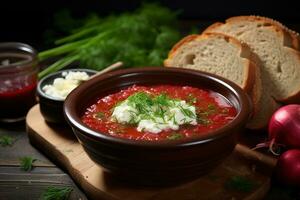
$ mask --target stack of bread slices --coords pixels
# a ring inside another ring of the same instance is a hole
[[[246,126],[251,129],[261,129],[266,127],[272,114],[280,105],[290,103],[300,103],[300,39],[298,34],[288,29],[280,23],[268,18],[255,16],[239,16],[227,19],[224,23],[216,23],[210,26],[200,35],[190,35],[184,38],[173,47],[164,63],[168,67],[177,67],[188,68],[212,73],[228,79],[236,83],[248,93],[252,100],[254,108],[252,118]]]

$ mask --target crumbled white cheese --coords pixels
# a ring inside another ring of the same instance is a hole
[[[186,124],[197,125],[196,116],[196,111],[195,106],[190,105],[183,101],[176,100],[172,101],[172,106],[167,107],[163,116],[159,117],[155,116],[155,111],[157,108],[155,105],[151,107],[151,109],[147,115],[141,115],[138,111],[134,106],[134,104],[129,104],[128,100],[126,100],[114,108],[112,115],[112,119],[122,124],[135,123],[137,124],[137,130],[140,132],[145,131],[153,133],[158,133],[164,130],[178,130],[180,125]],[[188,111],[188,114],[183,111]]]
[[[62,77],[54,79],[53,84],[51,85],[46,85],[42,88],[45,93],[50,96],[59,99],[65,99],[70,92],[74,89],[83,81],[88,80],[89,76],[86,72],[75,71],[72,71],[68,72],[64,72],[62,73]]]
[[[120,104],[121,105],[116,106],[113,112],[112,117],[117,121],[124,124],[129,123],[137,117],[137,110],[133,107],[128,105],[128,101],[126,101]]]

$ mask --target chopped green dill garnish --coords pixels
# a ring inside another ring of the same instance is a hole
[[[201,111],[197,113],[197,116],[200,117],[206,117],[207,118],[211,113],[207,111]]]
[[[136,124],[137,123],[134,117],[132,117],[131,117],[128,123],[131,124]],[[134,111],[133,113],[132,111],[131,114],[132,116],[135,115]],[[130,112],[130,111],[129,110],[129,112]]]
[[[27,171],[31,171],[33,167],[33,163],[38,159],[33,158],[29,156],[25,156],[25,157],[20,158],[20,166],[22,170]]]
[[[204,125],[207,125],[212,123],[211,120],[210,120],[203,116],[199,116],[198,114],[197,119],[197,123]]]
[[[57,187],[51,186],[46,189],[46,190],[42,195],[40,199],[43,200],[66,200],[70,197],[69,196],[73,189],[70,187]]]
[[[228,114],[229,110],[228,108],[222,108],[221,111],[221,113],[226,114]]]
[[[163,118],[165,113],[165,109],[164,108],[170,105],[170,102],[174,100],[171,99],[165,94],[164,93],[153,97],[149,94],[144,92],[138,92],[132,95],[127,98],[128,104],[136,108],[139,114],[149,114],[150,111],[151,113],[151,106],[155,106],[157,107],[154,113],[155,115],[160,117]]]
[[[114,129],[116,130],[112,131],[116,134],[121,134],[125,133],[125,128],[123,124],[122,126],[120,126]]]
[[[181,133],[174,133],[171,135],[167,136],[167,139],[172,140],[176,140],[180,139],[184,137]]]
[[[165,117],[164,117],[166,112],[165,109],[164,110],[162,106],[158,106],[155,112],[154,111],[154,115],[162,119],[163,119],[164,123],[165,121]]]
[[[151,108],[152,106],[156,106],[156,108],[154,112],[154,115],[161,118],[165,121],[164,117],[166,112],[166,108],[169,106],[173,105],[176,100],[169,97],[164,93],[161,94],[154,97],[147,93],[143,92],[137,92],[127,98],[128,104],[136,108],[138,112],[139,113],[143,115],[149,115],[152,109]],[[183,107],[179,105],[179,107],[183,114],[189,117],[195,117],[194,113],[189,109]]]
[[[184,115],[190,117],[190,118],[195,117],[195,115],[190,109],[184,108],[180,105],[179,106],[179,107],[183,114],[184,112]]]
[[[189,93],[187,97],[187,102],[191,104],[193,104],[197,103],[197,98],[191,93]]]
[[[153,105],[153,101],[150,95],[144,92],[138,92],[132,95],[127,98],[128,104],[136,108],[139,113],[144,114],[149,112],[148,108]]]
[[[170,104],[171,99],[164,93],[163,93],[159,95],[154,98],[153,101],[161,106],[169,106]]]
[[[240,176],[233,176],[225,182],[225,188],[231,190],[236,190],[242,192],[249,192],[253,190],[256,184],[252,181],[244,177]]]
[[[103,119],[105,116],[106,115],[102,112],[99,112],[95,113],[94,117],[98,119]]]
[[[207,107],[207,109],[201,109],[197,111],[197,115],[201,117],[207,117],[212,114],[216,113],[217,109],[215,105],[211,104],[208,104]]]
[[[15,140],[13,137],[6,135],[2,135],[4,136],[0,136],[0,145],[3,147],[12,146]]]
[[[182,100],[174,98],[169,97],[166,93],[156,94],[150,94],[146,92],[141,91],[135,93],[131,95],[126,99],[121,102],[119,107],[115,107],[112,114],[112,119],[116,119],[116,121],[122,124],[133,124],[138,125],[138,129],[141,130],[140,126],[148,126],[149,123],[155,124],[159,124],[156,128],[161,130],[160,126],[161,127],[171,126],[170,123],[177,126],[182,125],[188,123],[194,124],[196,119],[195,106],[189,104]],[[139,123],[143,120],[142,124]],[[124,115],[121,113],[124,112]]]
[[[208,104],[208,108],[210,111],[215,110],[216,110],[216,109],[215,105],[211,104]]]

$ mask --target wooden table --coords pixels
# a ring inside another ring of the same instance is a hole
[[[67,174],[49,160],[37,150],[29,144],[25,127],[25,123],[20,123],[16,124],[9,124],[11,125],[0,124],[0,136],[7,135],[14,137],[16,140],[13,146],[3,147],[0,144],[0,200],[35,200],[39,199],[43,192],[50,186],[68,186],[73,188],[73,191],[71,192],[70,199],[77,199],[86,200],[87,198],[83,193],[74,183],[68,174]],[[34,167],[32,171],[26,172],[20,169],[20,158],[26,156],[30,156],[37,159],[34,163]]]

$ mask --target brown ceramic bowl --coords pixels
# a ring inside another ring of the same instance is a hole
[[[64,109],[65,117],[84,149],[93,161],[101,166],[113,175],[124,180],[139,184],[154,185],[176,183],[196,178],[214,168],[231,153],[235,146],[237,141],[237,134],[242,132],[250,114],[251,108],[248,96],[236,85],[229,81],[210,74],[192,70],[173,68],[167,68],[153,67],[151,68],[140,68],[121,70],[105,74],[82,84],[69,94],[64,104]],[[86,125],[81,121],[81,117],[87,107],[96,102],[96,98],[100,98],[128,87],[134,84],[143,85],[170,84],[186,86],[201,87],[205,87],[221,94],[229,100],[236,109],[238,114],[230,123],[219,129],[212,131],[208,135],[182,140],[152,142],[154,141],[136,141],[118,138],[93,130]]]

